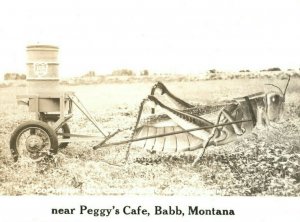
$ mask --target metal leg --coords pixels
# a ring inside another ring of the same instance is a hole
[[[211,133],[207,139],[208,140],[204,141],[203,145],[203,149],[202,150],[198,155],[192,164],[192,168],[193,167],[200,161],[204,154],[211,140],[215,135],[216,131],[218,130],[217,127],[214,127]],[[223,115],[223,109],[219,112],[217,120],[215,125],[219,125],[219,124],[221,117],[222,113]]]

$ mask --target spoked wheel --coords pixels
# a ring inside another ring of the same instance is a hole
[[[58,121],[59,117],[60,116],[46,116],[41,119],[41,120],[45,122],[50,126],[52,126]],[[66,122],[61,128],[60,127],[56,133],[61,134],[70,134],[70,129],[68,124]],[[59,143],[59,148],[61,148],[62,149],[67,147],[68,146],[68,142],[61,142],[63,143]],[[57,135],[58,139],[68,139],[71,137],[69,136],[62,135]]]
[[[50,154],[56,154],[58,149],[58,140],[55,131],[47,124],[41,121],[27,121],[27,122],[20,124],[13,132],[10,139],[10,148],[14,161],[17,161],[21,157],[28,157],[35,160],[41,159],[46,156]]]

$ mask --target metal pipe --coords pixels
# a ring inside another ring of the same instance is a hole
[[[107,137],[107,135],[105,135],[105,134],[98,125],[98,124],[90,114],[91,113],[86,112],[85,108],[84,107],[79,100],[77,97],[76,97],[78,101],[79,105],[72,97],[73,96],[69,96],[69,97],[72,101],[83,114],[88,118],[99,131],[104,137]],[[82,109],[79,104],[80,103],[83,107]]]

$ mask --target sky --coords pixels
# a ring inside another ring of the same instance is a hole
[[[258,70],[272,67],[291,68],[300,69],[300,32],[299,28],[300,20],[300,0],[105,0],[10,0],[0,2],[0,77],[7,72],[19,72],[26,73],[26,46],[33,44],[51,44],[59,47],[60,74],[62,77],[77,76],[92,71],[101,74],[107,74],[115,70],[125,68],[138,72],[147,68],[151,73],[172,73],[197,74],[212,69],[231,71],[243,69]]]

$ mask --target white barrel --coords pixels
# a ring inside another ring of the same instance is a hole
[[[59,49],[57,46],[47,45],[31,45],[27,47],[27,71],[28,93],[31,94],[39,94],[58,93],[60,92],[59,85],[59,72],[58,53]]]

